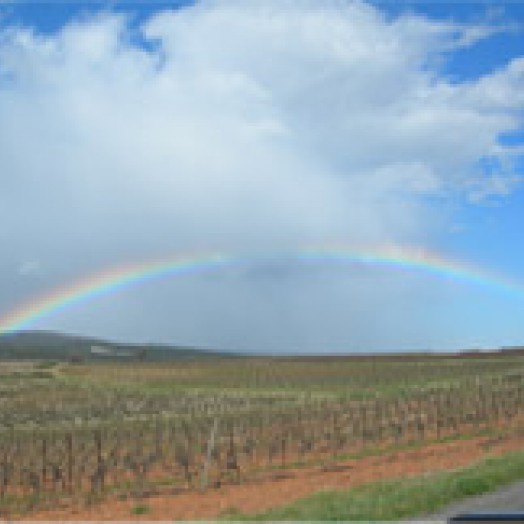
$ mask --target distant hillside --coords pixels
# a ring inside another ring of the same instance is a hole
[[[163,361],[176,359],[238,357],[238,354],[193,348],[154,344],[148,345],[118,343],[90,337],[80,336],[48,331],[24,331],[16,333],[0,335],[0,359],[16,360],[21,359],[47,359],[51,360],[128,361],[138,360],[153,361]]]
[[[371,353],[349,352],[345,354],[329,354],[323,353],[315,355],[254,353],[246,354],[189,347],[154,344],[143,344],[119,343],[96,338],[49,331],[24,331],[16,333],[0,335],[0,360],[21,360],[25,359],[38,360],[115,361],[148,361],[152,362],[200,358],[234,358],[261,357],[284,361],[333,361],[350,361],[370,360],[392,361],[427,360],[458,358],[476,358],[518,356],[524,356],[524,346],[495,348],[489,351],[467,350],[452,352],[429,352],[425,351],[411,352]]]

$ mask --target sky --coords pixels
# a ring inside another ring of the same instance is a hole
[[[130,264],[183,255],[218,252],[248,260],[221,271],[150,280],[43,316],[26,328],[59,330],[132,342],[156,342],[271,353],[324,353],[485,348],[524,344],[524,2],[474,1],[229,0],[96,2],[0,0],[0,322],[12,312],[92,275]],[[484,286],[434,273],[384,266],[322,263],[304,264],[283,254],[329,245],[356,252],[385,250],[431,253],[452,264],[461,264],[489,276],[494,285]],[[497,284],[511,281],[512,293]]]

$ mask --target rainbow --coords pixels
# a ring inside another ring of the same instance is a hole
[[[450,279],[524,297],[524,287],[456,261],[449,260],[439,255],[423,250],[387,246],[357,250],[341,246],[333,246],[297,250],[292,252],[260,256],[247,255],[233,256],[220,253],[216,253],[187,256],[176,256],[158,260],[123,265],[90,275],[23,304],[0,317],[0,334],[12,333],[29,328],[36,323],[76,306],[122,290],[129,287],[143,284],[154,280],[203,273],[218,272],[231,267],[260,263],[264,261],[284,261],[298,263],[339,263],[400,270],[410,272],[418,271],[435,277]]]

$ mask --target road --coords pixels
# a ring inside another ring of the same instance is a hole
[[[520,481],[504,487],[496,491],[473,497],[454,503],[435,514],[424,516],[417,519],[410,519],[410,523],[431,522],[445,522],[449,518],[457,515],[461,513],[489,513],[500,512],[513,513],[522,512],[524,515],[524,481]]]

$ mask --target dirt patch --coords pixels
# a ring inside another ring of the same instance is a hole
[[[496,456],[514,450],[522,450],[524,443],[524,436],[517,435],[499,439],[487,437],[427,445],[418,449],[396,451],[381,455],[339,462],[330,466],[313,466],[287,470],[276,479],[274,471],[271,476],[240,485],[228,485],[203,492],[185,492],[177,494],[163,494],[140,500],[115,500],[105,501],[91,508],[83,507],[42,511],[24,516],[24,520],[181,520],[212,519],[234,509],[243,513],[256,513],[289,503],[322,490],[343,489],[379,480],[413,475],[442,470],[450,470],[466,466],[488,456]],[[146,513],[138,515],[133,513],[138,505],[147,506]]]

